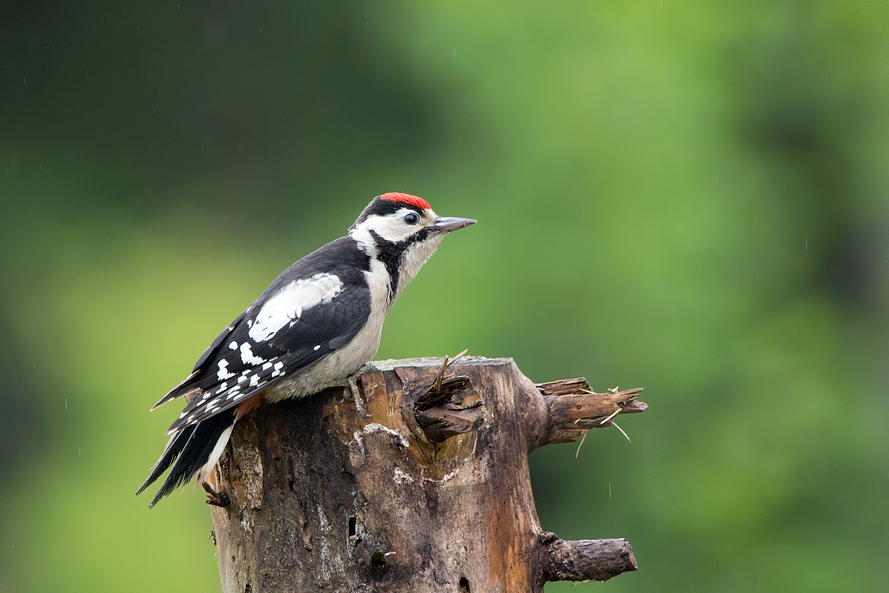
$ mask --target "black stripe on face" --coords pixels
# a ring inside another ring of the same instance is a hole
[[[420,228],[416,234],[410,236],[407,240],[395,242],[388,241],[371,229],[370,233],[375,242],[377,250],[377,258],[385,265],[390,278],[389,285],[389,295],[391,300],[396,296],[400,273],[400,267],[406,250],[413,244],[425,240],[429,233],[428,228]]]

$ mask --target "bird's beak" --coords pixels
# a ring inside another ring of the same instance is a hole
[[[446,233],[466,227],[476,223],[476,220],[466,218],[450,217],[437,217],[432,224],[427,227],[430,231],[438,233]]]

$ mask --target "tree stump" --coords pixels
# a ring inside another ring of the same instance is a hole
[[[219,495],[210,499],[224,593],[242,593],[315,591],[364,592],[539,592],[548,580],[604,580],[637,567],[631,546],[622,539],[565,541],[541,530],[532,496],[526,455],[539,446],[572,440],[589,429],[608,426],[618,413],[643,412],[647,405],[634,399],[640,390],[595,394],[583,378],[535,385],[520,372],[511,359],[471,358],[459,360],[447,368],[442,358],[376,361],[377,370],[366,372],[360,379],[370,418],[362,418],[338,388],[312,397],[261,406],[238,423],[229,449],[220,462]]]

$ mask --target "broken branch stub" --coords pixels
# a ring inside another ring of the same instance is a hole
[[[454,362],[442,373],[443,359],[417,359],[380,362],[360,378],[370,418],[362,418],[337,389],[302,400],[261,406],[237,425],[232,438],[233,447],[222,457],[218,497],[228,498],[228,506],[212,508],[224,592],[267,591],[283,592],[312,590],[417,592],[448,591],[541,591],[544,582],[554,580],[606,579],[636,567],[629,544],[620,540],[563,541],[541,530],[534,505],[527,464],[527,452],[548,442],[563,442],[589,428],[606,426],[615,406],[625,412],[645,409],[634,393],[592,394],[585,382],[551,382],[538,386],[523,376],[510,359],[471,358]]]
[[[552,533],[543,533],[539,538],[541,554],[541,577],[546,581],[584,581],[588,580],[603,581],[625,572],[637,570],[638,566],[631,545],[623,539],[584,540],[568,541],[559,539]]]
[[[584,377],[539,384],[538,387],[546,403],[546,415],[540,420],[541,428],[538,437],[532,448],[555,443],[571,442],[588,430],[611,426],[615,418],[621,414],[639,413],[647,410],[647,405],[635,398],[643,390],[639,388],[603,393],[595,393]]]

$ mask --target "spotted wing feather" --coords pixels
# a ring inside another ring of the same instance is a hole
[[[168,434],[202,421],[241,403],[278,382],[286,376],[300,372],[351,341],[365,323],[370,313],[371,296],[366,286],[354,285],[328,302],[302,311],[300,317],[292,321],[265,341],[255,341],[250,337],[249,329],[255,317],[255,311],[244,317],[206,359],[196,385],[201,388],[201,395],[188,404],[179,417],[168,429]]]

